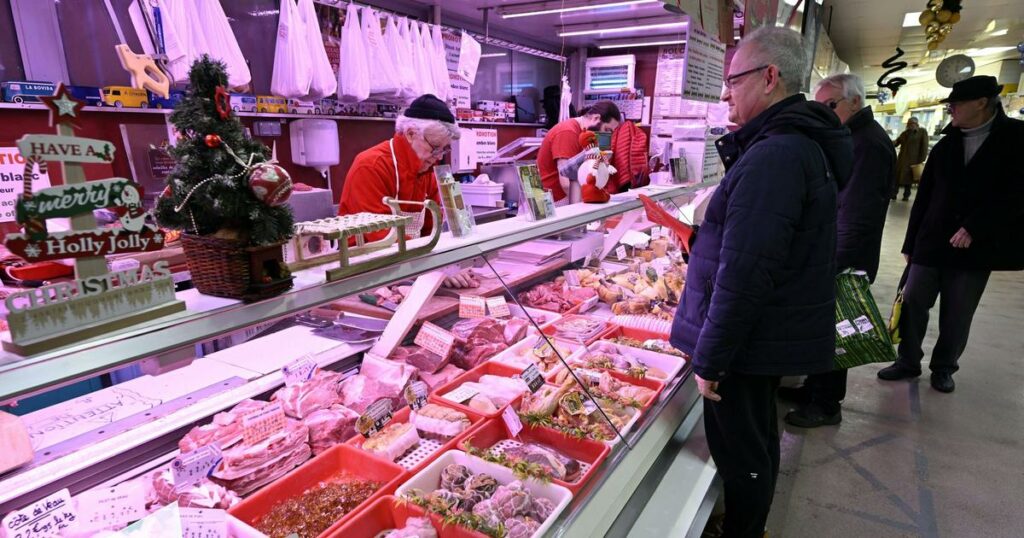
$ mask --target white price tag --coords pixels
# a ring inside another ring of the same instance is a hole
[[[497,318],[505,318],[511,316],[511,312],[504,296],[498,295],[500,296],[491,297],[486,300],[491,316]]]
[[[658,226],[654,226],[651,231],[651,235],[652,239],[659,239],[661,238],[663,234],[662,227]]]
[[[317,368],[317,364],[315,360],[312,356],[308,354],[288,364],[282,368],[282,372],[286,386],[291,386],[308,381],[314,374]]]
[[[579,311],[581,313],[585,313],[593,309],[597,304],[599,300],[599,296],[595,295],[595,296],[590,297],[580,304]]]
[[[13,538],[48,538],[61,535],[77,526],[79,516],[72,502],[68,489],[63,489],[22,509],[11,512],[2,519],[2,529],[6,536]]]
[[[578,287],[582,284],[580,284],[579,272],[576,270],[567,270],[563,272],[565,279],[566,284],[571,287]]]
[[[523,425],[516,410],[509,406],[502,412],[502,417],[505,423],[511,437],[517,437],[523,428]]]
[[[75,499],[79,516],[79,524],[89,529],[98,530],[113,526],[118,527],[145,517],[147,513],[145,506],[145,488],[141,482],[132,480],[110,488],[99,488],[80,493]]]
[[[842,337],[847,337],[851,335],[856,334],[857,330],[849,320],[844,320],[841,322],[836,324],[836,329],[838,334]]]
[[[477,318],[486,316],[486,304],[484,298],[477,296],[460,295],[459,317],[464,318]]]
[[[857,330],[861,333],[868,333],[874,329],[874,325],[872,324],[867,316],[863,316],[856,318],[853,322],[856,326]]]
[[[429,351],[441,356],[443,359],[449,356],[454,345],[454,335],[447,331],[429,322],[424,321],[414,340],[415,344]]]
[[[619,245],[616,249],[615,251],[617,258],[621,260],[625,260],[627,258],[627,254],[626,249],[624,245]]]
[[[469,388],[463,385],[448,393],[441,396],[443,398],[456,403],[462,403],[470,399],[478,393],[476,389]]]
[[[218,465],[222,458],[221,449],[215,444],[211,444],[180,455],[172,461],[171,468],[175,492],[180,493],[201,482],[203,478],[209,475],[210,471]]]
[[[244,416],[242,420],[243,426],[243,440],[246,445],[253,445],[267,438],[284,429],[286,422],[285,415],[281,406],[279,403],[273,403],[260,410],[256,411]]]
[[[227,534],[227,516],[225,510],[202,508],[189,508],[179,507],[182,530],[182,538],[226,538]]]
[[[543,386],[545,381],[536,364],[531,363],[520,373],[520,377],[527,385],[531,393],[535,393]]]
[[[588,416],[598,410],[598,406],[597,406],[592,399],[586,398],[583,403],[583,408]]]

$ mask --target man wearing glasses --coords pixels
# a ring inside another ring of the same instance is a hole
[[[1024,142],[1024,122],[1008,118],[1004,112],[999,97],[1002,87],[993,76],[975,76],[955,84],[946,102],[952,121],[942,132],[945,136],[936,144],[928,158],[911,214],[902,251],[909,266],[903,297],[898,358],[894,364],[878,372],[878,378],[889,381],[917,378],[921,373],[922,344],[928,325],[930,311],[940,294],[939,335],[934,347],[930,364],[932,387],[939,392],[950,393],[956,388],[952,376],[958,369],[958,360],[966,346],[973,317],[992,271],[1024,269],[1024,170],[1019,161]]]
[[[878,270],[883,231],[889,202],[890,188],[896,160],[894,146],[883,128],[874,120],[871,107],[865,105],[865,91],[861,78],[852,74],[832,75],[821,81],[814,90],[815,100],[833,110],[841,122],[849,128],[852,136],[854,161],[849,183],[840,191],[838,202],[836,264],[839,271],[850,268],[866,272],[873,283]],[[780,388],[779,397],[801,404],[799,408],[786,415],[785,420],[789,425],[806,428],[838,424],[842,420],[840,403],[846,396],[847,369],[838,369],[832,371],[808,376],[800,389]]]
[[[850,134],[829,107],[806,99],[799,92],[809,67],[800,35],[789,29],[763,27],[749,34],[740,43],[728,70],[722,100],[729,104],[729,119],[742,127],[715,142],[727,172],[710,201],[689,261],[685,294],[672,325],[671,343],[691,356],[698,388],[704,399],[704,419],[708,445],[724,483],[725,507],[724,536],[735,537],[762,537],[773,497],[779,468],[780,447],[775,396],[781,376],[830,372],[835,348],[835,260],[837,193],[850,175],[853,159]]]
[[[346,175],[339,207],[339,215],[353,214],[363,212],[391,214],[393,210],[382,201],[386,197],[413,202],[422,202],[429,199],[440,204],[438,185],[433,172],[433,166],[439,163],[450,150],[450,144],[461,136],[453,115],[445,103],[433,95],[427,94],[415,99],[402,115],[396,118],[394,136],[358,154]],[[406,228],[407,236],[415,238],[433,233],[432,215],[421,206],[403,204],[401,214],[412,218],[412,225]],[[472,287],[473,279],[467,270],[451,274],[444,283],[448,287]],[[388,231],[365,234],[368,242],[384,238]]]

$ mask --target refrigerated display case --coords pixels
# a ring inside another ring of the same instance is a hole
[[[265,400],[286,383],[282,368],[304,357],[313,360],[320,369],[348,376],[360,370],[365,353],[379,340],[346,337],[350,342],[335,340],[320,327],[324,313],[347,310],[342,316],[359,320],[386,319],[378,325],[409,323],[394,340],[395,345],[408,339],[410,327],[427,321],[445,327],[458,318],[458,292],[441,291],[440,301],[409,316],[358,300],[360,295],[400,283],[417,286],[415,278],[452,266],[473,267],[481,281],[474,294],[505,297],[512,310],[539,330],[560,315],[517,304],[519,292],[587,263],[595,266],[623,235],[615,226],[649,229],[636,193],[643,193],[677,212],[715,186],[711,183],[686,186],[652,186],[613,196],[608,205],[577,204],[559,208],[553,218],[530,222],[520,217],[477,225],[472,235],[456,238],[446,231],[432,252],[382,268],[332,282],[325,281],[326,265],[296,272],[294,290],[253,304],[207,296],[191,290],[177,292],[187,311],[32,357],[0,354],[0,403],[4,404],[130,365],[139,365],[143,375],[100,391],[22,416],[33,438],[34,460],[0,476],[0,514],[9,514],[66,488],[73,498],[90,491],[117,486],[165,467],[180,455],[179,442],[194,426],[210,423],[214,416],[248,399]],[[649,525],[699,535],[716,492],[710,459],[699,443],[702,408],[687,365],[658,386],[658,393],[587,477],[545,533],[554,536],[623,535]],[[506,255],[518,245],[540,240],[553,250],[525,263],[510,262]],[[607,307],[598,307],[587,315],[607,319],[614,315]],[[366,508],[381,495],[396,494],[382,489],[358,509]],[[306,471],[302,465],[285,476]]]

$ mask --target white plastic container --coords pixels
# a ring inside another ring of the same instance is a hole
[[[513,367],[521,369],[525,369],[531,363],[537,363],[527,356],[537,341],[537,336],[533,335],[514,345],[495,356],[490,360],[497,362]],[[562,358],[568,361],[582,347],[578,344],[550,337],[557,347],[568,350],[568,353]],[[562,364],[558,364],[548,372],[542,372],[546,377],[564,368]]]
[[[485,473],[496,479],[499,484],[505,485],[517,480],[511,469],[476,458],[457,450],[452,450],[443,454],[436,460],[397,488],[395,497],[400,498],[406,493],[414,489],[428,493],[440,488],[440,474],[448,465],[455,464],[463,465],[474,473]],[[530,538],[538,538],[545,535],[560,514],[568,506],[573,494],[564,487],[554,484],[544,484],[535,480],[526,480],[522,482],[532,496],[546,498],[555,506],[552,512]]]
[[[462,185],[462,189],[463,197],[467,204],[471,206],[495,208],[494,207],[504,207],[503,192],[504,194],[504,184],[500,183],[484,184],[474,184],[470,183]]]
[[[591,353],[595,353],[595,347],[607,347],[615,350],[622,355],[631,356],[637,359],[646,366],[656,368],[666,373],[667,377],[663,379],[648,376],[652,379],[664,383],[668,383],[676,377],[686,364],[684,359],[665,354],[615,343],[607,340],[600,340],[589,346]],[[574,354],[575,357],[582,357],[582,353]]]

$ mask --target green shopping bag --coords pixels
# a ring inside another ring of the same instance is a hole
[[[847,270],[836,277],[836,350],[834,362],[837,369],[849,368],[865,364],[896,361],[896,355],[886,319],[882,317],[870,290],[870,283],[866,273],[861,271]]]
[[[889,320],[888,327],[893,345],[899,345],[901,338],[899,331],[899,324],[901,319],[901,315],[903,303],[903,291],[908,277],[910,265],[908,263],[901,277],[893,304]]]

